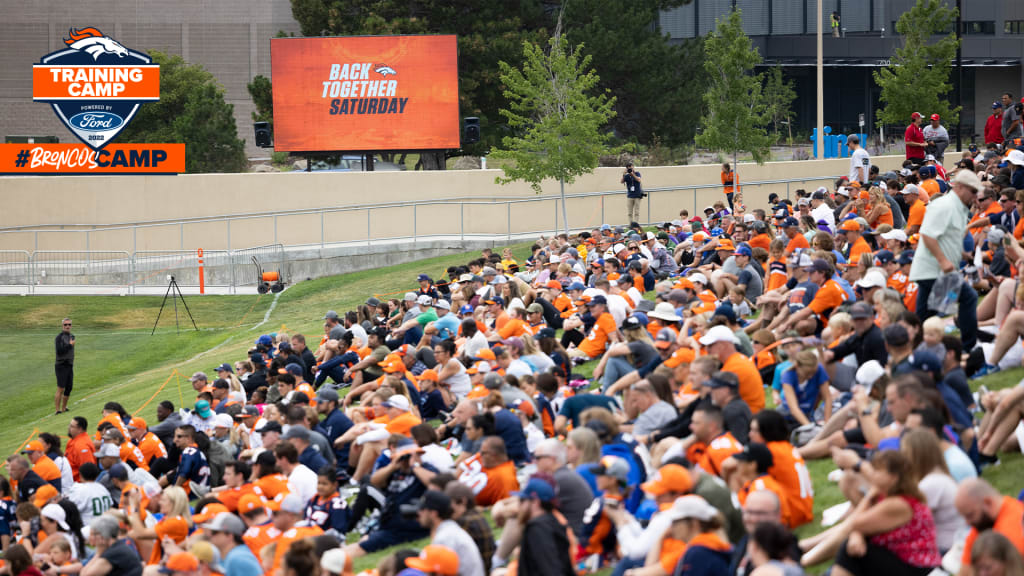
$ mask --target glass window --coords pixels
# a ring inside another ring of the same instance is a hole
[[[1004,22],[1004,34],[1011,35],[1017,35],[1024,34],[1024,20],[1008,20]]]

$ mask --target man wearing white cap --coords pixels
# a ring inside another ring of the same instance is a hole
[[[906,234],[911,235],[918,232],[925,216],[927,206],[920,198],[921,189],[915,184],[907,184],[902,191],[904,203],[909,207],[907,222]]]
[[[340,548],[334,548],[324,552],[323,556],[321,556],[320,563],[321,570],[329,576],[351,576],[354,574],[353,570],[352,559]]]
[[[711,328],[699,341],[706,349],[709,354],[717,357],[722,364],[721,371],[734,373],[739,380],[738,394],[750,407],[751,413],[755,414],[764,408],[765,404],[764,388],[760,373],[751,359],[738,352],[736,347],[737,339],[730,327],[723,325],[719,325]]]
[[[952,181],[952,192],[930,202],[920,230],[920,244],[911,266],[910,280],[918,284],[917,314],[923,320],[934,314],[928,307],[928,301],[937,279],[942,275],[956,273],[958,264],[962,258],[963,240],[966,233],[970,210],[983,186],[977,175],[969,170],[960,170]],[[959,294],[958,322],[965,351],[972,351],[977,341],[977,293],[969,283],[963,282]]]

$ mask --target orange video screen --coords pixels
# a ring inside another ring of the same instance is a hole
[[[271,51],[275,150],[292,152],[456,149],[460,146],[459,110],[456,35],[432,35],[428,36],[405,36],[277,38],[271,40]]]

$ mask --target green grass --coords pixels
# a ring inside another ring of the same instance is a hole
[[[282,330],[291,334],[302,332],[313,345],[322,333],[322,314],[330,308],[340,312],[352,309],[372,294],[382,295],[416,289],[415,275],[423,271],[437,278],[447,266],[465,263],[478,253],[458,253],[402,265],[302,282],[281,293],[266,322],[259,326],[274,300],[274,296],[188,296],[188,303],[201,331],[183,329],[189,321],[183,315],[180,334],[175,332],[173,310],[165,310],[156,334],[149,336],[162,298],[143,296],[0,296],[0,361],[7,371],[3,401],[0,406],[0,454],[10,454],[35,431],[48,431],[63,435],[71,416],[82,415],[95,424],[104,402],[116,400],[134,414],[149,398],[154,398],[139,414],[148,419],[155,419],[155,404],[163,399],[190,406],[195,397],[186,378],[194,371],[208,371],[221,362],[242,359],[258,335]],[[67,415],[53,416],[53,340],[65,315],[73,318],[77,339],[75,388]],[[830,460],[808,462],[815,489],[815,521],[797,531],[801,537],[817,533],[822,510],[843,501],[837,486],[825,478],[833,467]],[[1015,475],[1024,462],[1020,454],[1001,456],[1003,464],[986,470],[984,476],[1003,493],[1015,496],[1021,485]],[[1014,386],[1024,377],[1024,369],[1013,369],[972,382],[973,389],[982,383],[992,390]],[[356,571],[374,567],[390,549],[356,560]],[[520,260],[527,255],[528,243],[512,247]],[[593,362],[576,368],[580,374],[591,375]],[[416,549],[426,544],[426,540],[405,545]]]

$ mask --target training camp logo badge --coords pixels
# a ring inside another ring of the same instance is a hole
[[[97,151],[113,141],[134,117],[143,102],[159,101],[160,80],[158,67],[148,55],[130,49],[93,27],[72,28],[64,40],[65,48],[44,56],[39,63],[33,66],[33,100],[50,104],[58,117],[79,140]]]

